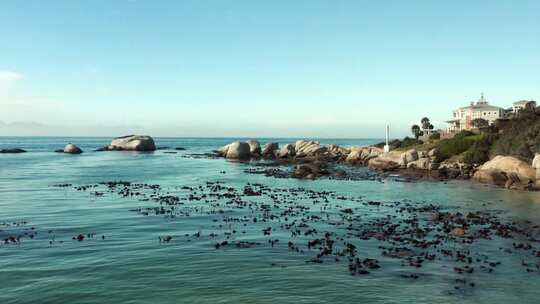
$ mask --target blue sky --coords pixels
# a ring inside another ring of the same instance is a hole
[[[223,0],[161,1],[154,0],[32,1],[5,0],[0,2],[0,122],[0,133],[48,134],[109,135],[134,131],[170,136],[242,136],[379,137],[384,136],[384,125],[389,122],[396,137],[406,135],[411,124],[426,115],[442,128],[454,108],[468,104],[483,92],[491,103],[506,107],[518,99],[540,100],[540,1],[315,1],[227,1]],[[15,123],[29,128],[8,129]]]

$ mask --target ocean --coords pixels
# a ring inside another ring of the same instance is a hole
[[[0,137],[0,148],[24,148],[29,153],[0,155],[0,303],[473,303],[537,303],[540,296],[540,234],[540,194],[536,192],[512,191],[467,181],[409,181],[392,175],[373,178],[301,180],[246,173],[259,164],[233,162],[203,155],[235,139],[228,138],[155,138],[157,147],[169,147],[152,153],[92,151],[110,142],[111,138],[71,137]],[[429,230],[432,211],[465,214],[477,212],[491,219],[528,228],[509,238],[484,222],[482,227],[493,230],[488,238],[447,238],[445,230]],[[387,238],[379,232],[406,218],[401,224],[416,228],[415,239],[428,232],[444,242],[425,249],[412,239]],[[391,246],[406,247],[425,254],[421,261],[385,254]],[[351,269],[351,251],[362,259],[376,259],[377,267],[366,266],[364,274]],[[333,143],[345,146],[373,144],[382,140],[368,139],[320,139],[321,143]],[[86,151],[79,156],[53,152],[71,141]],[[368,177],[366,168],[348,168],[349,172]],[[296,139],[265,139],[260,142],[292,143]],[[320,255],[322,247],[330,247],[333,253]],[[348,244],[354,244],[354,250],[346,251]]]

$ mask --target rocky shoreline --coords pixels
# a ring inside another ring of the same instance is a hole
[[[256,140],[232,142],[214,151],[213,157],[223,157],[230,160],[241,161],[264,160],[269,168],[252,170],[247,173],[262,173],[269,176],[282,177],[290,177],[300,179],[316,179],[322,177],[341,179],[346,179],[348,173],[343,170],[343,166],[363,166],[378,172],[383,172],[413,179],[447,180],[452,179],[470,179],[483,183],[496,185],[510,189],[523,190],[540,190],[540,154],[536,154],[531,164],[512,156],[499,155],[480,165],[472,165],[450,159],[446,159],[437,148],[422,151],[414,149],[402,150],[398,149],[385,153],[383,149],[375,146],[363,146],[343,147],[335,144],[323,145],[318,141],[306,140],[301,140],[281,146],[276,142],[269,142],[263,146]],[[94,151],[129,151],[150,152],[158,150],[152,137],[140,135],[130,135],[115,138],[107,145]],[[69,143],[62,149],[54,151],[69,154],[81,154],[84,150],[73,144]],[[0,153],[25,153],[23,149],[14,148],[0,150]],[[274,167],[287,166],[295,168],[289,172]]]
[[[214,151],[218,156],[237,161],[262,160],[272,161],[276,166],[283,165],[296,166],[290,177],[302,179],[315,179],[323,176],[338,177],[343,177],[345,173],[336,167],[341,164],[352,166],[365,166],[376,171],[397,174],[409,178],[441,180],[456,179],[471,179],[482,183],[491,184],[517,190],[540,190],[540,153],[536,156],[531,164],[511,156],[497,156],[482,165],[470,165],[462,162],[445,159],[436,147],[427,151],[418,151],[414,149],[404,150],[396,150],[385,153],[382,149],[374,146],[352,147],[348,148],[335,145],[322,145],[317,141],[300,140],[280,147],[277,142],[269,142],[263,148],[257,140],[250,140],[245,142],[237,141],[224,146]]]

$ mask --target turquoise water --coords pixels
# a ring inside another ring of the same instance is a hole
[[[485,210],[510,221],[540,223],[540,193],[512,191],[462,181],[442,182],[406,182],[393,178],[379,180],[329,180],[306,181],[268,177],[243,172],[251,165],[216,159],[192,157],[190,154],[207,152],[231,141],[227,139],[156,138],[157,146],[184,147],[186,151],[162,150],[151,153],[90,151],[109,142],[109,138],[30,138],[0,137],[0,148],[19,147],[30,151],[24,154],[0,155],[0,236],[32,234],[33,238],[22,236],[20,243],[0,244],[0,303],[506,303],[513,301],[537,304],[540,297],[540,272],[527,272],[521,263],[540,264],[540,258],[530,253],[539,249],[540,234],[519,241],[532,245],[532,250],[513,250],[512,244],[516,239],[494,239],[470,245],[448,243],[450,249],[471,249],[501,263],[492,274],[477,270],[466,279],[475,283],[475,288],[456,288],[456,278],[463,278],[453,270],[457,263],[450,259],[435,260],[417,269],[404,264],[399,260],[381,257],[380,241],[352,239],[362,257],[378,258],[381,267],[367,275],[351,275],[345,262],[305,263],[315,255],[306,248],[302,254],[288,249],[287,242],[292,238],[289,231],[280,228],[284,221],[222,223],[223,218],[263,217],[264,212],[245,208],[235,208],[222,198],[218,207],[202,200],[192,202],[185,199],[174,217],[163,214],[142,215],[137,208],[155,207],[158,203],[110,193],[104,185],[85,191],[78,191],[73,187],[109,181],[125,181],[160,185],[160,192],[186,198],[189,191],[182,187],[196,187],[217,181],[240,191],[249,183],[266,185],[280,193],[289,189],[300,189],[297,196],[285,195],[297,205],[309,207],[312,214],[324,214],[337,220],[342,208],[352,208],[363,214],[360,222],[385,214],[385,207],[371,207],[359,202],[377,201],[385,203],[406,202],[419,206],[433,204],[452,212]],[[334,192],[348,199],[330,199],[324,212],[307,190]],[[214,245],[227,237],[230,242],[238,240],[260,243],[252,248],[229,247],[216,249]],[[86,152],[80,155],[65,155],[52,152],[68,142],[77,143]],[[320,140],[347,146],[372,144],[375,140]],[[318,230],[344,233],[345,229],[319,222],[311,224]],[[244,198],[255,203],[270,199],[264,195]],[[303,244],[310,237],[297,237],[294,243]],[[413,280],[400,276],[415,273],[420,277]],[[262,230],[272,226],[272,235],[264,235]],[[171,236],[171,241],[160,242],[159,237]],[[80,234],[86,236],[83,241],[72,240]],[[273,246],[267,241],[276,239],[280,241]],[[68,187],[54,187],[59,184],[73,184]],[[95,190],[104,195],[92,195]]]

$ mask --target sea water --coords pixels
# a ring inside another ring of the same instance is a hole
[[[381,268],[365,276],[353,276],[348,272],[346,263],[306,263],[311,255],[292,252],[287,248],[288,233],[276,231],[271,237],[282,241],[273,247],[260,229],[247,227],[244,234],[234,238],[262,243],[254,248],[230,248],[215,250],[216,240],[208,236],[212,232],[222,234],[229,229],[243,229],[241,225],[219,228],[208,214],[194,212],[190,217],[143,216],[132,210],[153,204],[110,194],[102,196],[90,195],[89,191],[75,191],[75,186],[111,181],[157,184],[174,194],[183,186],[195,187],[210,181],[241,189],[248,183],[257,183],[276,188],[297,188],[334,192],[341,195],[360,197],[366,200],[386,202],[407,200],[419,204],[433,204],[452,211],[489,210],[503,217],[540,224],[540,193],[511,191],[466,181],[435,182],[431,181],[406,182],[395,178],[347,180],[320,179],[313,181],[274,178],[245,172],[251,165],[195,155],[208,152],[232,141],[226,138],[155,138],[157,146],[171,148],[150,153],[122,152],[92,152],[97,148],[108,143],[111,138],[0,137],[0,148],[16,147],[25,149],[29,153],[0,155],[0,234],[3,238],[17,231],[37,232],[32,239],[23,237],[18,244],[0,244],[0,303],[491,303],[537,303],[540,298],[540,272],[527,272],[521,265],[523,258],[538,264],[540,258],[531,258],[530,253],[510,254],[501,248],[512,248],[512,240],[495,240],[483,246],[491,258],[501,262],[494,273],[474,273],[475,287],[457,291],[452,263],[439,262],[412,270],[393,261],[381,260]],[[80,155],[53,153],[70,141],[86,151]],[[334,143],[345,146],[372,144],[381,140],[321,140],[322,143]],[[359,242],[359,251],[363,256],[376,257],[381,252],[373,246]],[[399,274],[412,272],[420,274],[417,280],[403,279]],[[93,235],[82,241],[72,240],[78,234]],[[294,142],[294,139],[265,139],[282,143]],[[170,242],[160,242],[159,237],[172,236]],[[54,186],[60,184],[74,185],[64,188]],[[348,206],[354,207],[354,202],[343,202]],[[198,238],[190,237],[197,233],[203,234]],[[540,244],[532,242],[537,251]],[[187,150],[176,151],[177,146]]]

